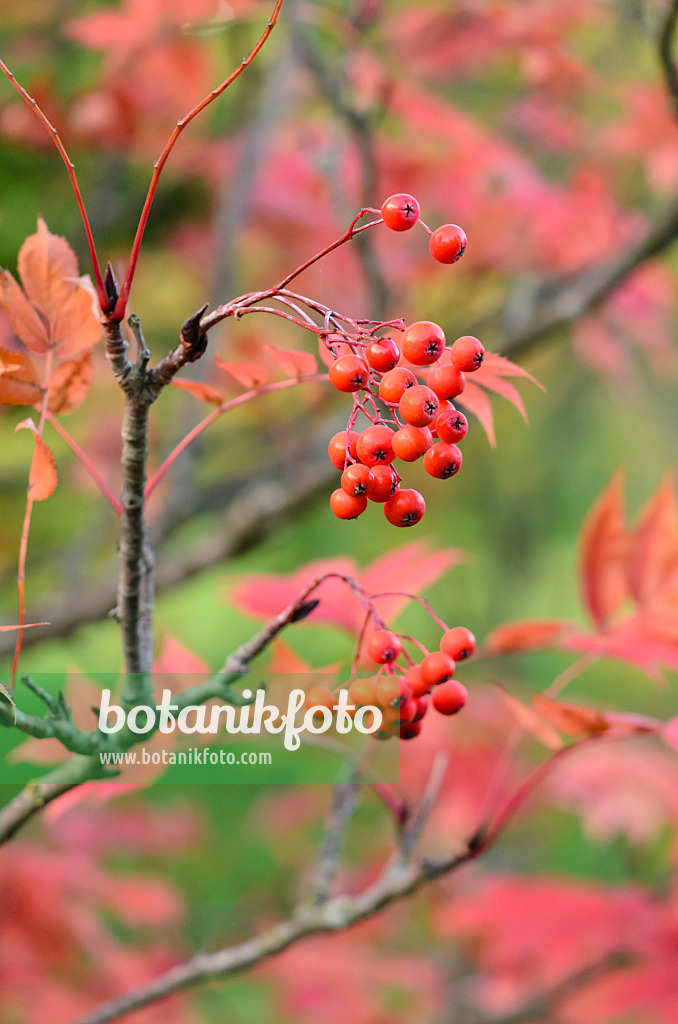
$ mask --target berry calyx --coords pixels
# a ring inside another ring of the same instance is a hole
[[[384,424],[378,424],[368,427],[360,433],[356,446],[358,457],[363,464],[369,467],[381,465],[389,465],[395,458],[392,444],[393,430]]]
[[[342,356],[329,367],[329,380],[337,390],[347,393],[353,393],[365,387],[370,380],[370,370],[365,361],[358,356],[350,354]]]
[[[475,650],[476,642],[474,634],[468,629],[462,626],[456,626],[446,631],[443,636],[440,643],[440,649],[449,655],[455,662],[467,659],[472,656]]]
[[[464,372],[473,372],[479,369],[482,364],[485,353],[484,347],[478,339],[472,336],[462,336],[455,341],[451,347],[450,352],[452,364],[460,370]]]
[[[398,403],[406,390],[418,384],[417,378],[411,370],[403,367],[398,367],[385,373],[379,385],[379,395],[382,400],[388,404],[394,405]]]
[[[444,715],[451,715],[456,713],[462,709],[466,703],[468,695],[467,689],[462,684],[455,680],[451,680],[443,683],[434,690],[431,699],[432,704],[438,712]]]
[[[458,225],[450,224],[444,224],[433,232],[429,242],[429,249],[432,256],[439,262],[446,264],[454,264],[463,255],[467,245],[467,238],[465,232]]]
[[[430,321],[419,321],[409,325],[405,332],[402,341],[402,348],[403,354],[408,361],[414,365],[431,365],[439,359],[445,347],[446,340],[442,327]]]
[[[420,428],[407,424],[394,433],[392,441],[393,449],[397,457],[406,462],[413,462],[420,458],[433,444],[433,437],[430,430],[426,427]]]
[[[423,463],[425,471],[430,475],[439,479],[447,479],[456,474],[462,466],[462,453],[456,445],[440,442],[432,447],[425,453]]]
[[[336,468],[343,469],[345,465],[347,456],[347,431],[340,431],[331,438],[328,444],[328,455],[330,460]],[[349,457],[353,459],[357,459],[357,443],[359,436],[358,431],[351,431],[348,448]]]
[[[435,392],[439,399],[444,400],[456,397],[464,391],[466,383],[464,373],[453,364],[446,364],[432,368],[427,378],[427,386]]]
[[[419,219],[420,213],[420,205],[414,197],[408,194],[401,193],[392,195],[383,202],[381,212],[384,223],[392,230],[399,232],[410,230]]]
[[[350,495],[340,487],[332,492],[329,502],[331,510],[336,517],[345,520],[355,519],[364,512],[367,505],[367,497],[364,495]]]
[[[406,390],[399,401],[399,410],[400,414],[407,424],[416,427],[424,427],[433,422],[438,413],[439,407],[439,400],[435,392],[425,385],[416,385]]]
[[[425,682],[431,687],[435,687],[448,680],[454,676],[456,668],[454,660],[447,654],[441,651],[437,651],[426,655],[422,660],[421,665],[422,675]]]
[[[373,479],[367,489],[367,497],[372,501],[376,503],[383,503],[389,500],[396,492],[398,485],[398,478],[395,472],[391,466],[377,465],[371,468]]]
[[[385,373],[393,369],[397,364],[401,355],[400,350],[395,340],[389,337],[374,339],[364,350],[364,356],[371,368],[380,373]]]
[[[342,489],[349,495],[355,496],[366,495],[369,484],[373,481],[373,476],[372,471],[368,467],[358,463],[347,466],[343,471],[340,482]]]
[[[374,631],[369,640],[367,646],[367,652],[372,661],[378,664],[389,664],[395,660],[401,652],[402,648],[401,640],[392,631],[385,629]]]
[[[440,440],[449,444],[453,444],[463,440],[468,431],[468,422],[466,416],[458,410],[453,409],[440,411],[434,422],[435,429]]]
[[[398,527],[409,527],[415,525],[422,519],[426,509],[425,500],[419,492],[413,489],[399,489],[394,494],[384,505],[385,516],[390,523]]]

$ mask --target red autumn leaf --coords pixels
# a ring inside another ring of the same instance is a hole
[[[493,630],[486,639],[487,650],[495,654],[512,653],[559,646],[563,637],[573,631],[573,625],[565,620],[521,620],[501,625]]]
[[[555,729],[539,714],[532,708],[528,707],[516,698],[502,686],[495,682],[494,686],[503,702],[509,710],[519,725],[535,738],[546,746],[553,750],[557,750],[563,747],[562,740]]]
[[[29,476],[28,494],[32,501],[46,500],[53,492],[58,482],[55,461],[50,448],[38,433],[34,422],[30,418],[21,422],[15,427],[15,431],[23,428],[32,430],[35,446]]]
[[[184,379],[175,377],[171,382],[173,386],[189,393],[201,401],[207,404],[221,405],[224,401],[224,396],[219,390],[208,384],[198,381]]]
[[[91,352],[85,352],[79,358],[67,361],[58,365],[51,375],[49,382],[49,409],[54,414],[65,414],[73,411],[80,406],[87,396],[94,380],[94,372]]]
[[[21,353],[12,353],[0,348],[0,403],[14,405],[33,405],[40,401],[42,394],[39,375],[36,368],[28,355]]]
[[[34,306],[39,309],[48,321],[55,323],[63,308],[75,291],[78,274],[77,260],[73,251],[65,238],[51,234],[42,218],[38,218],[38,231],[26,239],[21,248],[18,257],[18,270],[25,293]]]
[[[8,318],[17,337],[33,352],[37,354],[43,354],[48,350],[49,342],[46,326],[42,319],[27,299],[23,291],[8,271],[1,269],[0,274],[0,306]]]
[[[536,694],[533,698],[533,703],[536,710],[543,719],[550,722],[559,730],[569,735],[578,736],[589,736],[598,735],[609,730],[610,724],[606,716],[597,710],[567,703],[553,700],[541,694]]]
[[[97,306],[93,291],[89,285],[88,279],[83,279],[88,283],[79,286],[65,302],[55,318],[53,330],[53,342],[59,359],[71,359],[85,350],[92,348],[99,340],[102,334],[102,330],[97,313]]]
[[[464,392],[455,400],[455,404],[461,405],[465,409],[476,416],[484,430],[491,446],[496,448],[496,437],[494,427],[494,420],[491,402],[486,392],[468,380]]]
[[[658,489],[642,511],[632,535],[629,556],[629,582],[634,599],[641,604],[655,596],[678,570],[678,533],[676,526],[675,475],[669,471],[665,476]]]
[[[303,351],[292,349],[283,349],[276,346],[265,344],[261,347],[272,360],[287,376],[296,377],[311,375],[317,371],[317,359],[311,354]]]
[[[517,389],[504,378],[509,377],[523,377],[528,379],[539,388],[544,389],[537,379],[526,370],[504,357],[494,353],[486,352],[482,364],[478,370],[473,373],[473,384],[478,385],[495,392],[505,398],[518,409],[523,418],[527,421],[527,415],[522,398]],[[459,398],[463,403],[463,396]]]
[[[624,525],[623,482],[621,474],[615,474],[606,490],[595,503],[584,521],[581,540],[580,565],[581,584],[585,603],[597,627],[604,627],[628,596],[628,577],[627,573],[629,549],[628,536]]]
[[[248,389],[252,389],[265,384],[270,380],[270,372],[264,367],[258,364],[242,362],[234,362],[226,361],[217,356],[216,359],[216,365],[234,378],[241,384]]]

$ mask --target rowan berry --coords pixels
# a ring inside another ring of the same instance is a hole
[[[402,353],[411,364],[424,366],[433,364],[439,359],[445,347],[446,339],[441,326],[429,321],[419,321],[408,326],[403,336],[402,343]]]
[[[367,505],[367,497],[364,495],[351,495],[341,488],[332,491],[330,498],[330,509],[336,517],[346,520],[355,519],[364,512]]]
[[[391,524],[400,527],[409,527],[417,524],[425,514],[426,506],[423,496],[417,491],[413,489],[399,489],[394,494],[384,505],[385,516]]]
[[[468,629],[462,626],[456,626],[446,631],[443,636],[440,643],[440,649],[449,655],[455,662],[467,659],[474,653],[476,642],[474,634]]]
[[[399,712],[399,721],[401,726],[407,723],[414,721],[417,713],[417,703],[412,699],[408,699],[401,704],[398,710]]]
[[[317,686],[312,688],[305,694],[304,705],[307,709],[314,707],[326,707],[332,710],[337,702],[336,697],[329,688],[322,686]]]
[[[441,442],[431,447],[425,454],[423,462],[425,471],[431,476],[441,479],[447,479],[456,474],[462,465],[462,454],[459,448],[454,444]]]
[[[389,465],[395,458],[392,444],[393,430],[384,424],[377,424],[366,428],[360,434],[356,445],[358,457],[363,464],[369,467],[381,465]]]
[[[447,654],[441,651],[437,651],[426,655],[422,660],[421,665],[422,673],[424,681],[430,686],[434,687],[453,677],[456,669],[455,661]]]
[[[393,369],[399,361],[401,353],[397,344],[393,338],[389,337],[374,339],[364,350],[364,356],[370,366],[377,372],[384,373]]]
[[[330,440],[328,444],[328,455],[330,460],[334,466],[340,469],[344,468],[346,462],[347,452],[347,431],[342,431],[335,434]],[[357,458],[357,443],[359,436],[358,431],[351,431],[349,442],[349,456],[354,459]]]
[[[419,384],[409,388],[402,396],[399,403],[399,412],[405,422],[415,427],[425,427],[433,421],[438,413],[439,405],[439,398],[428,386]]]
[[[434,690],[431,699],[433,705],[438,712],[445,715],[451,715],[456,713],[463,708],[466,703],[468,694],[466,687],[454,679],[443,683]]]
[[[377,706],[377,697],[375,680],[370,679],[360,679],[355,681],[349,686],[348,693],[349,703],[358,707],[373,706]]]
[[[433,444],[433,437],[429,428],[419,428],[407,424],[394,433],[392,441],[393,449],[397,457],[406,462],[413,462],[420,458]]]
[[[329,380],[337,390],[347,393],[353,393],[365,387],[370,380],[370,371],[366,362],[358,356],[353,354],[341,356],[329,368]]]
[[[450,351],[452,364],[462,371],[467,372],[474,372],[481,366],[484,358],[485,350],[481,342],[476,338],[472,336],[462,336],[455,341],[451,347]]]
[[[341,487],[348,495],[357,496],[366,494],[369,485],[373,480],[373,476],[372,471],[368,467],[358,463],[354,463],[347,466],[344,470],[341,477]]]
[[[379,385],[379,395],[382,400],[388,404],[394,405],[398,403],[404,392],[418,383],[417,378],[411,370],[403,367],[398,367],[385,373]]]
[[[384,223],[392,230],[399,232],[409,230],[418,221],[420,214],[420,205],[414,197],[408,194],[395,194],[386,199],[382,205],[381,212]]]
[[[467,238],[465,233],[458,225],[446,224],[433,231],[429,243],[429,249],[432,256],[438,261],[445,264],[454,264],[463,254],[467,245]]]
[[[466,416],[458,410],[453,409],[446,411],[440,411],[434,422],[436,432],[441,441],[451,444],[456,443],[464,439],[468,431],[468,422]]]
[[[429,373],[427,379],[427,386],[433,390],[439,398],[444,400],[456,397],[464,391],[466,383],[464,373],[453,364],[443,364],[432,369]]]
[[[378,703],[383,707],[397,707],[406,701],[412,699],[412,691],[410,687],[403,679],[393,675],[384,675],[379,680],[376,687],[376,694]]]
[[[417,722],[423,719],[428,709],[429,700],[427,695],[423,695],[413,700],[416,707],[416,712],[413,721]]]
[[[368,486],[367,491],[367,497],[372,501],[376,503],[383,503],[389,500],[396,492],[398,485],[398,478],[395,472],[391,466],[381,465],[377,465],[371,468],[373,480]]]
[[[425,681],[422,670],[421,665],[415,665],[406,670],[403,676],[403,680],[411,687],[413,698],[418,698],[424,696],[430,692],[430,685]]]
[[[409,740],[417,737],[421,731],[421,721],[412,721],[405,724],[400,727],[399,735],[402,740]]]
[[[376,630],[370,637],[367,646],[367,652],[372,661],[378,664],[388,664],[397,659],[402,649],[402,645],[398,636],[391,631],[386,629]]]

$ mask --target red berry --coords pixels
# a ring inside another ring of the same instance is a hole
[[[440,645],[440,649],[449,655],[455,662],[467,659],[474,653],[476,642],[474,634],[464,626],[457,626],[446,631],[441,640]]]
[[[456,445],[440,442],[429,449],[426,453],[423,461],[424,469],[430,475],[439,479],[447,479],[458,472],[462,464],[462,453]]]
[[[433,368],[429,373],[427,379],[427,386],[431,388],[439,398],[444,400],[458,396],[464,391],[466,383],[464,373],[452,364],[446,364]]]
[[[405,391],[418,383],[417,378],[411,370],[403,367],[399,367],[385,373],[379,385],[379,395],[382,400],[389,404],[397,404]]]
[[[401,740],[409,740],[417,737],[421,730],[421,721],[412,721],[402,725],[399,732]]]
[[[360,707],[377,705],[376,682],[371,679],[361,679],[353,682],[350,686],[348,690],[349,703]]]
[[[418,221],[420,214],[420,207],[418,201],[412,196],[408,194],[395,194],[386,199],[381,208],[382,217],[386,226],[395,231],[400,232],[408,230]]]
[[[433,437],[429,428],[419,428],[407,424],[395,432],[392,439],[393,449],[397,457],[406,462],[414,462],[424,454],[433,444]]]
[[[430,686],[436,686],[453,677],[455,672],[456,666],[454,660],[448,655],[438,650],[427,655],[422,659],[421,666],[423,678]]]
[[[370,366],[375,370],[381,373],[387,372],[393,369],[397,364],[401,355],[400,350],[395,340],[389,337],[374,339],[365,349],[364,354],[365,358]]]
[[[402,703],[399,709],[399,722],[401,726],[407,723],[413,722],[416,717],[417,711],[417,704],[413,699],[409,698]]]
[[[462,371],[467,372],[472,372],[478,369],[482,364],[485,352],[484,346],[478,339],[472,336],[464,336],[457,339],[450,348],[452,364]]]
[[[330,440],[328,446],[328,455],[335,468],[343,469],[346,462],[346,446],[347,436],[346,431],[342,431],[335,434]],[[359,436],[358,431],[351,431],[349,445],[349,456],[354,459],[357,458],[357,443]]]
[[[412,324],[405,331],[402,341],[402,352],[406,359],[414,365],[430,365],[438,360],[445,347],[445,336],[441,327],[433,322],[425,321],[420,321]]]
[[[334,515],[341,519],[348,520],[356,518],[364,512],[367,505],[367,497],[364,495],[350,495],[340,487],[332,492],[330,499],[330,508]]]
[[[367,646],[367,652],[369,657],[377,664],[388,664],[394,661],[401,652],[402,648],[401,640],[392,631],[385,629],[374,631],[369,640]]]
[[[368,467],[358,463],[354,463],[346,467],[343,472],[341,478],[341,487],[348,495],[357,496],[366,494],[368,486],[373,481],[373,476],[372,472]]]
[[[413,721],[417,722],[423,719],[428,709],[428,698],[425,694],[413,700],[416,706],[416,712]]]
[[[424,696],[430,692],[430,685],[425,681],[422,670],[421,665],[414,665],[405,672],[403,678],[406,683],[411,687],[413,697],[418,698]]]
[[[396,708],[412,698],[411,688],[404,680],[394,675],[386,675],[381,677],[376,687],[376,694],[378,703],[383,707]]]
[[[415,525],[422,519],[426,509],[424,498],[418,491],[411,489],[400,489],[384,504],[384,510],[386,517],[391,524],[400,527],[407,527]]]
[[[355,392],[365,387],[369,381],[370,375],[369,367],[363,359],[356,355],[343,355],[329,367],[329,380],[338,391],[349,393]]]
[[[370,500],[379,503],[383,503],[389,500],[396,492],[398,485],[398,478],[395,472],[391,466],[377,465],[371,468],[373,479],[372,483],[368,485],[367,495]]]
[[[439,405],[439,400],[435,393],[425,385],[415,385],[407,390],[402,396],[399,403],[399,412],[405,422],[415,427],[424,427],[433,422],[438,413]]]
[[[318,706],[323,707],[333,708],[337,702],[336,696],[327,687],[317,686],[311,689],[305,694],[304,705],[307,709]]]
[[[363,464],[369,467],[381,465],[389,465],[395,458],[392,444],[393,430],[384,424],[379,424],[368,427],[362,431],[357,442],[357,456]]]
[[[438,712],[445,715],[451,715],[456,713],[463,708],[466,703],[468,694],[466,689],[462,684],[455,680],[451,680],[443,683],[434,690],[431,699],[433,705]]]
[[[462,413],[454,409],[441,411],[434,422],[436,431],[441,441],[451,444],[461,441],[466,435],[468,431],[468,422],[466,416]]]
[[[467,245],[467,238],[465,233],[459,226],[452,224],[446,224],[438,228],[431,236],[429,243],[429,249],[432,256],[438,261],[445,264],[455,263],[463,254]]]

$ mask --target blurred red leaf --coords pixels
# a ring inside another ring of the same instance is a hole
[[[628,536],[624,526],[623,481],[621,474],[617,473],[613,477],[608,487],[596,502],[584,521],[581,540],[580,565],[581,582],[585,603],[596,625],[603,628],[629,595],[627,571],[629,552]]]
[[[216,365],[235,379],[246,388],[251,389],[266,384],[270,378],[270,373],[267,368],[255,363],[235,362],[226,361],[217,356],[216,359]]]
[[[9,272],[3,269],[0,273],[0,305],[9,319],[15,333],[26,346],[33,352],[37,354],[44,354],[49,349],[49,342],[46,325],[28,300],[20,287]]]
[[[467,381],[464,392],[454,402],[476,416],[484,430],[491,446],[496,448],[496,437],[494,427],[494,420],[491,402],[486,392],[472,382]]]
[[[669,472],[665,476],[656,492],[642,510],[631,538],[629,557],[629,583],[634,600],[642,604],[651,599],[678,571],[678,533],[676,523],[675,473]]]
[[[191,394],[199,400],[208,404],[221,405],[224,401],[224,396],[219,390],[212,386],[203,382],[180,378],[176,377],[172,379],[172,386],[185,391]]]
[[[58,483],[55,460],[49,447],[39,434],[31,418],[23,421],[16,426],[15,431],[23,428],[32,430],[34,441],[34,451],[29,476],[29,486],[28,490],[29,496],[34,502],[47,499],[53,492]]]
[[[513,653],[551,647],[558,647],[563,637],[571,633],[574,628],[572,624],[564,620],[520,620],[504,624],[491,631],[486,640],[486,647],[492,654]]]
[[[548,719],[541,716],[536,710],[525,705],[503,687],[495,683],[495,687],[502,701],[509,710],[519,725],[535,738],[553,751],[563,747],[562,739],[549,723]]]
[[[40,401],[42,393],[38,371],[27,354],[10,352],[0,349],[0,403],[14,405],[33,405]]]
[[[593,709],[553,700],[542,694],[534,694],[533,699],[533,704],[540,717],[553,725],[560,731],[573,736],[594,736],[608,731],[610,724],[605,714]]]
[[[270,345],[264,343],[263,349],[272,360],[289,377],[299,377],[314,374],[317,370],[317,360],[313,355],[307,352],[293,349],[285,349]]]

